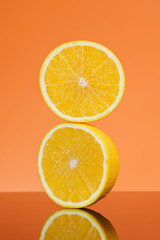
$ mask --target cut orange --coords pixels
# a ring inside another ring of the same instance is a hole
[[[64,209],[56,212],[52,215],[49,218],[44,225],[41,232],[40,238],[39,240],[74,240],[118,240],[118,237],[116,232],[113,226],[110,222],[109,220],[108,220],[100,214],[91,210],[68,209]]]
[[[112,188],[117,178],[119,167],[119,160],[117,151],[115,146],[111,139],[107,135],[97,128],[84,124],[68,123],[64,123],[56,126],[47,133],[43,140],[39,151],[38,160],[38,169],[42,184],[49,197],[58,204],[65,207],[74,208],[85,207],[104,197]]]
[[[102,45],[96,43],[85,41],[76,41],[64,44],[58,47],[49,54],[43,64],[40,73],[40,83],[41,91],[45,101],[52,111],[56,113],[60,117],[69,121],[76,122],[90,122],[101,118],[109,114],[119,103],[123,95],[125,82],[123,69],[120,62],[112,52]]]

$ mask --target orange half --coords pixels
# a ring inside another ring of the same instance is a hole
[[[123,95],[125,82],[123,69],[121,63],[111,51],[102,45],[96,43],[85,41],[77,41],[66,43],[58,47],[49,54],[43,64],[40,73],[40,86],[43,97],[45,101],[52,111],[56,113],[60,117],[69,121],[76,122],[90,122],[102,118],[110,113],[119,103]]]
[[[119,167],[119,160],[117,151],[115,146],[111,139],[107,135],[97,128],[84,124],[64,123],[56,126],[47,133],[43,140],[39,151],[38,160],[38,169],[42,184],[49,197],[58,204],[65,207],[74,208],[85,207],[104,197],[112,188],[117,178]]]

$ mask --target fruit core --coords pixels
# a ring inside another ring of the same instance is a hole
[[[77,163],[77,160],[75,159],[71,159],[73,160],[70,160],[69,164],[71,169],[75,168]]]
[[[84,87],[87,86],[87,81],[83,78],[79,78],[79,84]]]

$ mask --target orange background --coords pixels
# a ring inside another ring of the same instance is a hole
[[[160,38],[160,4],[158,0],[146,1],[137,0],[131,1],[124,0],[114,1],[101,0],[97,1],[88,0],[75,1],[71,0],[31,1],[7,1],[1,1],[1,45],[1,96],[1,131],[0,146],[1,150],[0,171],[0,191],[42,191],[37,169],[37,154],[41,140],[48,130],[63,120],[53,114],[42,98],[39,87],[39,71],[42,63],[47,54],[55,47],[65,42],[75,40],[89,40],[103,44],[113,51],[121,61],[125,71],[126,81],[125,95],[117,109],[104,119],[94,122],[93,125],[103,130],[113,139],[119,151],[121,167],[119,177],[114,189],[115,191],[150,190],[160,191],[160,159],[159,155],[160,131],[159,125],[160,121],[159,103],[160,95],[160,72],[159,68]]]

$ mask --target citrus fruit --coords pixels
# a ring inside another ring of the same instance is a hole
[[[40,73],[40,86],[43,97],[45,101],[52,111],[56,113],[60,117],[69,121],[76,122],[90,122],[102,118],[110,113],[119,103],[123,95],[125,82],[123,69],[120,62],[112,52],[100,44],[87,41],[75,41],[73,42],[66,43],[58,47],[49,54],[42,65]]]
[[[69,239],[76,240],[95,240],[118,240],[118,237],[116,232],[113,226],[110,222],[109,220],[108,220],[100,214],[91,210],[69,209],[64,209],[56,212],[52,215],[49,218],[43,226],[39,240],[55,240],[53,239],[60,240],[71,240]]]
[[[70,208],[78,208],[87,206],[104,197],[112,188],[117,178],[119,167],[119,160],[117,151],[115,146],[111,139],[104,133],[95,127],[83,124],[69,123],[62,123],[51,129],[46,135],[43,140],[39,151],[38,160],[38,169],[42,184],[49,197],[59,205]]]

